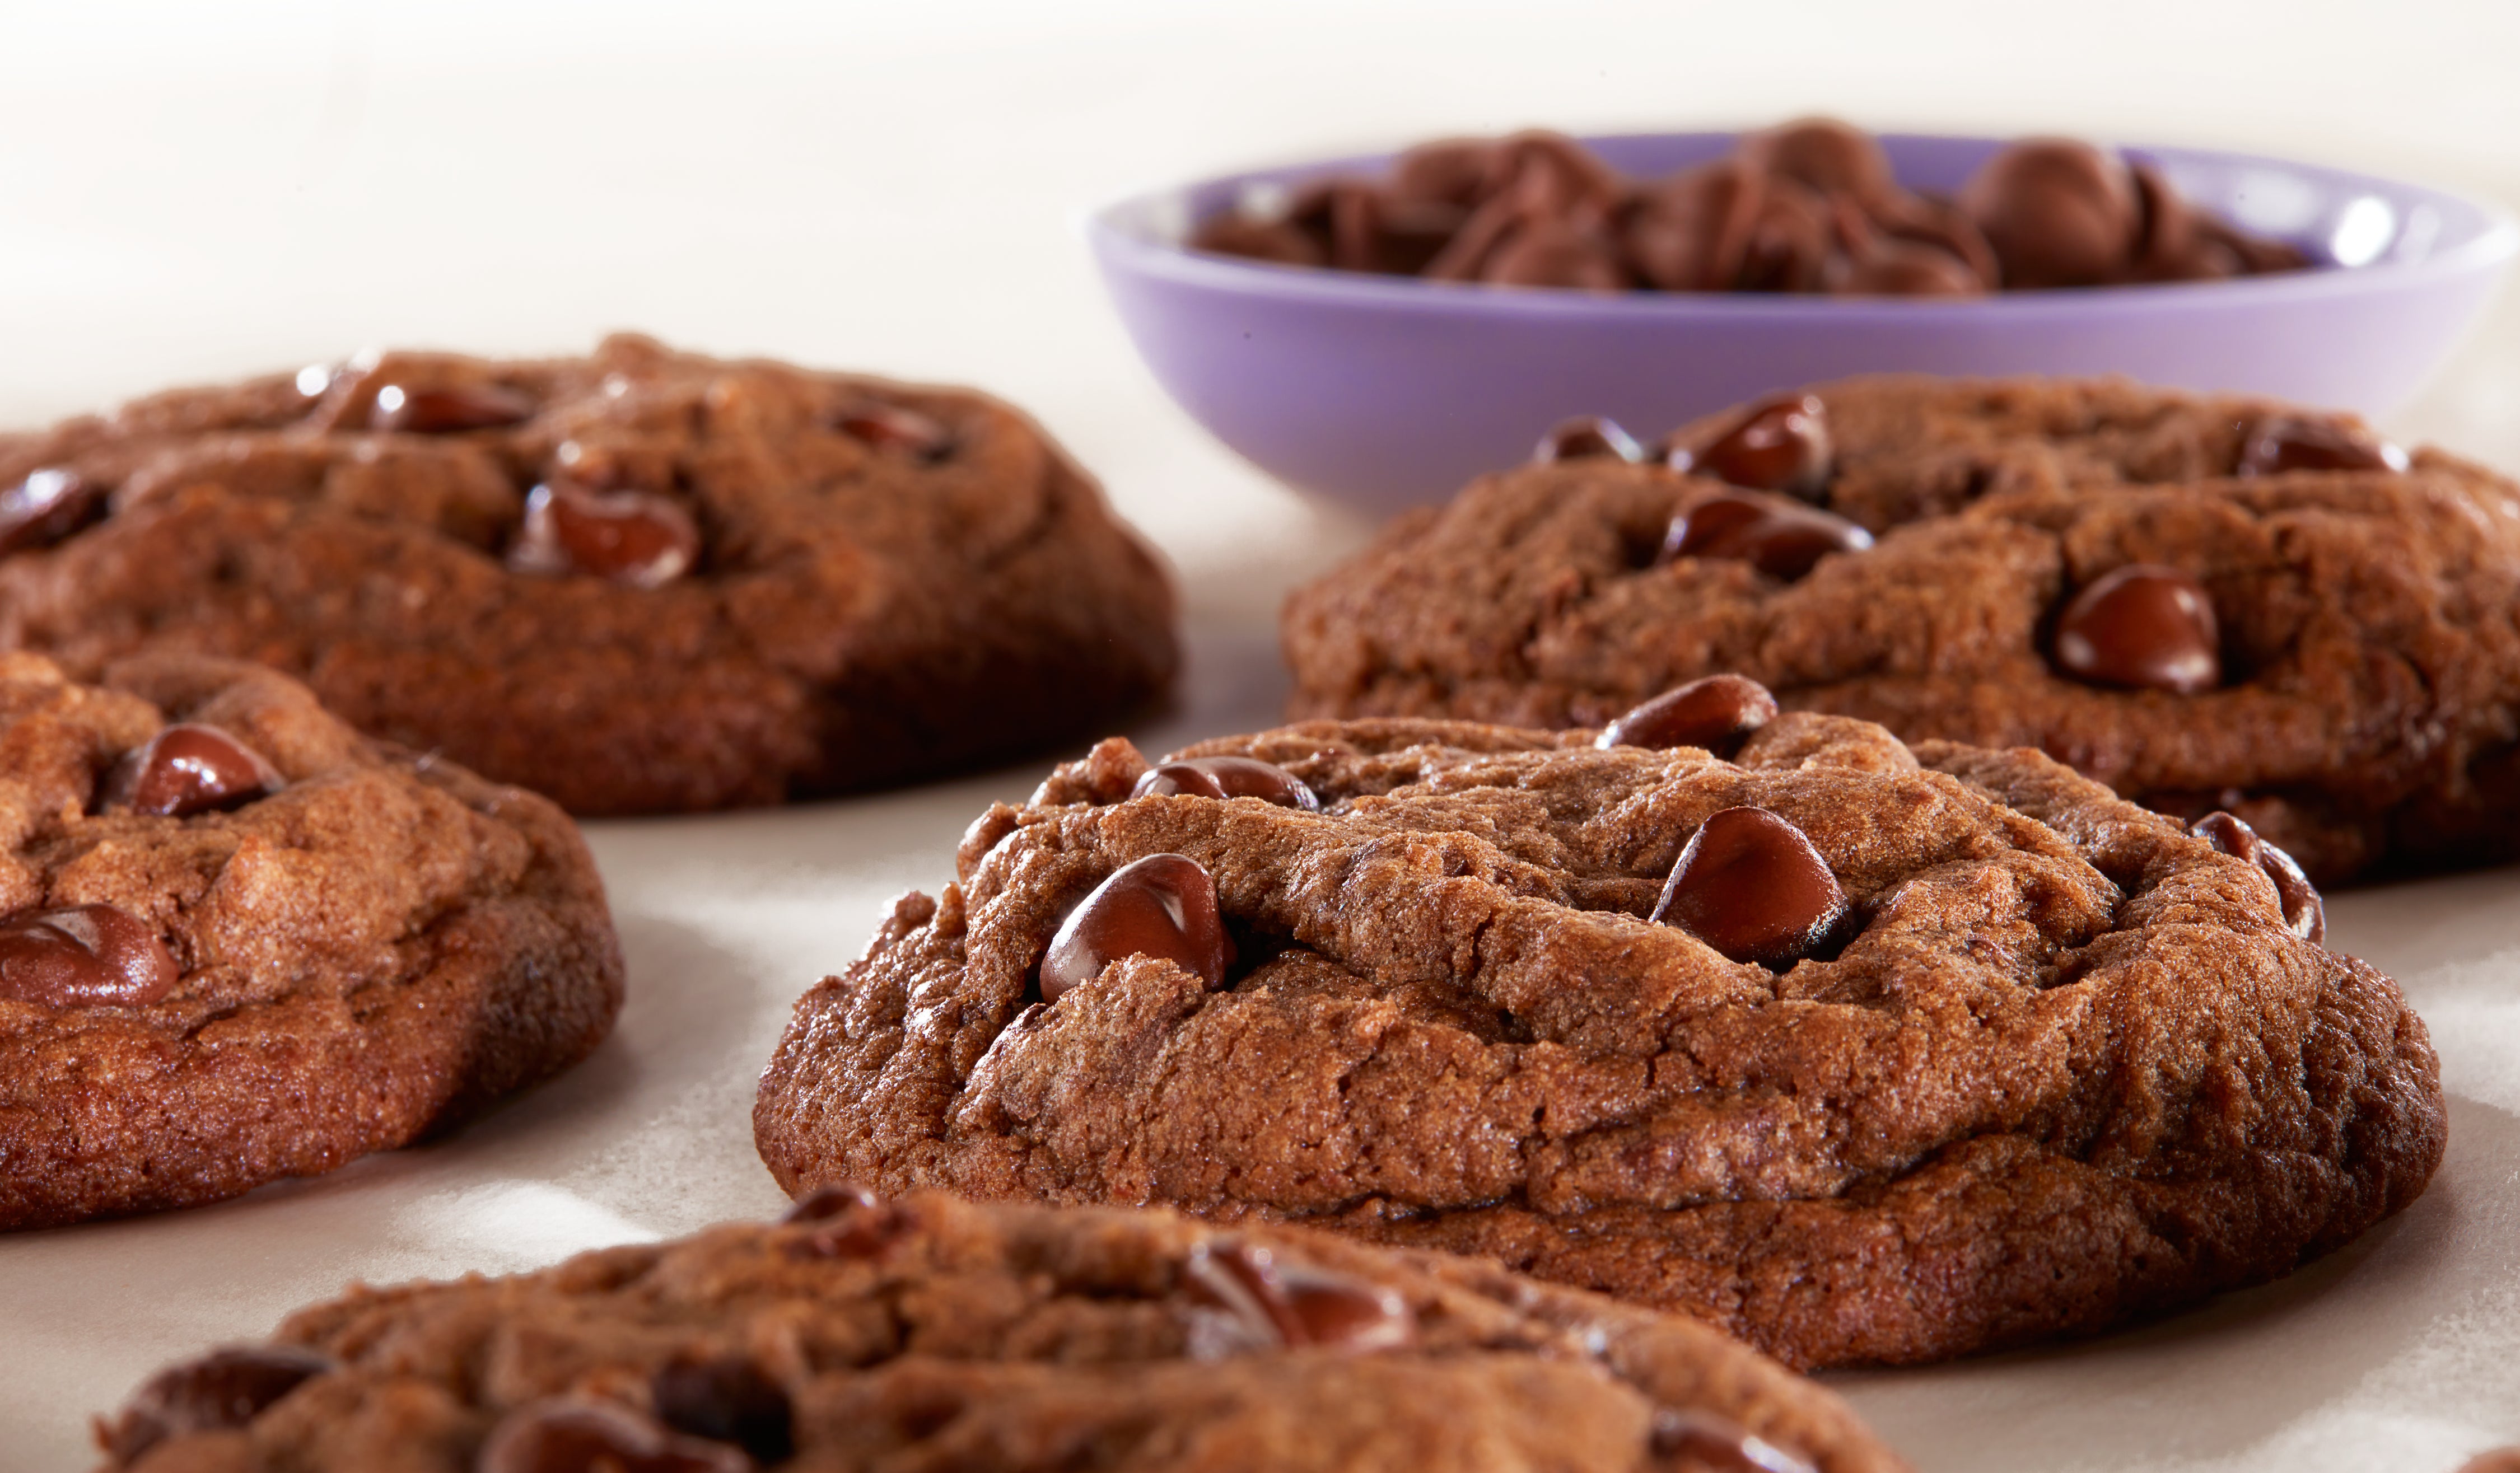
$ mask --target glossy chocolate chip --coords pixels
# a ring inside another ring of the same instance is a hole
[[[838,430],[869,445],[925,461],[939,460],[951,451],[953,442],[951,432],[943,424],[923,414],[900,406],[866,403],[841,414],[835,422]]]
[[[1776,717],[1779,708],[1772,692],[1763,686],[1739,675],[1722,674],[1690,682],[1642,703],[1607,725],[1597,738],[1596,747],[1632,746],[1664,749],[1694,746],[1727,757],[1737,751],[1750,735]]]
[[[500,1421],[482,1447],[474,1465],[475,1473],[753,1473],[754,1460],[737,1447],[677,1434],[646,1415],[620,1404],[575,1399],[553,1399],[521,1406]]]
[[[699,538],[696,522],[680,505],[661,497],[638,491],[593,492],[562,480],[535,486],[528,496],[522,527],[507,558],[512,568],[521,572],[550,575],[584,573],[643,588],[655,588],[687,573],[698,556]]]
[[[683,1434],[739,1447],[764,1465],[782,1461],[794,1454],[793,1416],[789,1394],[747,1357],[735,1355],[700,1361],[672,1362],[660,1369],[652,1381],[652,1404],[659,1420]]]
[[[82,905],[22,913],[0,922],[0,998],[46,1006],[144,1005],[163,998],[179,981],[180,971],[158,933],[145,922],[110,905]]]
[[[336,1362],[322,1354],[291,1346],[230,1348],[160,1371],[142,1386],[125,1405],[105,1438],[116,1464],[128,1466],[164,1439],[189,1433],[241,1428],[304,1382],[333,1368]]]
[[[791,1256],[801,1258],[869,1259],[878,1257],[907,1233],[910,1226],[898,1211],[874,1193],[851,1185],[822,1186],[797,1201],[781,1220],[782,1224],[811,1228],[791,1243]]]
[[[1831,469],[1832,447],[1824,405],[1815,395],[1784,394],[1761,401],[1703,448],[1679,448],[1667,458],[1673,469],[1711,476],[1747,489],[1783,492],[1810,501],[1823,493]]]
[[[1209,756],[1161,763],[1140,778],[1132,789],[1131,798],[1177,794],[1210,798],[1255,797],[1277,805],[1317,812],[1319,799],[1306,783],[1279,766],[1252,758],[1234,756]]]
[[[530,419],[538,407],[533,399],[521,391],[496,384],[481,384],[436,387],[388,383],[378,389],[367,419],[373,430],[428,434],[450,433],[508,426]]]
[[[1280,1262],[1270,1249],[1238,1241],[1210,1241],[1195,1245],[1182,1270],[1186,1289],[1192,1301],[1221,1309],[1236,1317],[1246,1344],[1315,1347],[1361,1353],[1405,1346],[1416,1339],[1416,1318],[1397,1291],[1303,1265]]]
[[[1756,807],[1733,807],[1710,815],[1681,853],[1650,919],[1684,928],[1729,959],[1781,968],[1825,947],[1853,915],[1852,906],[1825,860],[1800,828],[1774,814]]]
[[[1604,417],[1587,416],[1562,420],[1541,438],[1531,457],[1536,465],[1586,459],[1612,459],[1632,463],[1642,462],[1647,456],[1644,450],[1622,426]]]
[[[2323,944],[2324,930],[2323,899],[2301,867],[2284,849],[2264,840],[2249,824],[2228,811],[2217,811],[2190,823],[2190,831],[2207,840],[2218,851],[2259,866],[2274,885],[2287,925],[2302,939]]]
[[[286,781],[265,758],[222,728],[207,724],[182,723],[166,727],[143,746],[122,757],[105,782],[104,805],[151,815],[180,817],[235,808],[282,789]]]
[[[2213,689],[2221,683],[2219,627],[2209,597],[2196,581],[2170,567],[2136,563],[2110,571],[2073,595],[2059,614],[2054,643],[2056,664],[2068,675],[2094,684],[2193,693]]]
[[[2318,419],[2274,415],[2257,422],[2244,444],[2234,473],[2246,477],[2296,471],[2405,471],[2409,461],[2403,448],[2362,426]]]
[[[1784,499],[1744,492],[1719,495],[1696,503],[1673,519],[1661,553],[1662,561],[1693,557],[1746,561],[1770,576],[1792,582],[1808,574],[1821,558],[1831,554],[1861,552],[1872,546],[1870,533],[1845,518]]]
[[[1070,989],[1096,979],[1109,962],[1132,956],[1151,956],[1171,960],[1214,988],[1221,985],[1233,956],[1232,942],[1225,931],[1212,879],[1196,862],[1178,854],[1158,854],[1121,868],[1091,892],[1062,921],[1038,970],[1043,1002],[1054,1004]]]
[[[1704,1411],[1665,1409],[1656,1413],[1649,1436],[1650,1451],[1657,1467],[1699,1473],[1819,1473],[1814,1463],[1754,1434],[1728,1418]]]
[[[2096,286],[2123,278],[2130,269],[2140,218],[2137,187],[2126,165],[2116,156],[2073,139],[2033,139],[2007,147],[1989,159],[1963,186],[1958,201],[1989,241],[2001,262],[2004,286],[2013,289]]]
[[[29,472],[23,479],[0,493],[0,557],[49,546],[63,540],[105,513],[105,490],[66,468],[45,468]]]

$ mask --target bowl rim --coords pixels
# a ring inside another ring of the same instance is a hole
[[[1252,167],[1130,193],[1088,211],[1083,222],[1090,246],[1106,266],[1190,287],[1389,310],[1515,318],[1799,320],[1868,313],[1979,320],[2005,317],[2034,321],[2104,310],[2176,311],[2213,302],[2272,305],[2361,295],[2498,269],[2520,253],[2520,218],[2496,201],[2415,182],[2325,164],[2225,150],[2143,144],[2111,144],[2122,152],[2149,158],[2261,168],[2349,182],[2412,202],[2442,203],[2474,213],[2480,224],[2474,237],[2433,256],[2211,281],[2021,290],[1964,298],[1637,290],[1614,292],[1437,281],[1257,261],[1195,250],[1143,227],[1144,218],[1173,202],[1252,183],[1284,183],[1388,163],[1395,151]],[[1721,141],[1740,138],[1742,130],[1641,130],[1574,135],[1583,144]],[[1885,132],[1874,135],[1888,145],[1964,144],[2001,146],[2017,140],[1966,134]]]

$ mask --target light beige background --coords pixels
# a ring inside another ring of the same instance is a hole
[[[1241,163],[1543,121],[1572,127],[1728,125],[1829,109],[1877,126],[2076,130],[2124,140],[2233,145],[2417,175],[2520,201],[2520,4],[1912,3],[1214,6],[1168,0],[796,6],[414,4],[0,4],[0,424],[33,424],[171,381],[292,366],[378,342],[553,352],[629,325],[692,345],[980,383],[1031,407],[1083,457],[1181,571],[1193,641],[1187,701],[1146,743],[1268,723],[1283,693],[1270,625],[1281,593],[1355,545],[1360,527],[1305,509],[1209,443],[1154,390],[1104,310],[1072,226],[1082,207],[1126,189]],[[1031,768],[850,802],[718,819],[594,826],[631,962],[633,997],[620,1033],[588,1066],[449,1141],[188,1215],[0,1239],[0,1470],[80,1467],[84,1421],[165,1358],[265,1329],[288,1308],[357,1279],[523,1269],[597,1243],[668,1234],[781,1203],[748,1144],[750,1085],[797,991],[856,953],[891,893],[942,880],[963,823],[1038,776]],[[2162,1325],[2081,1347],[1840,1382],[1924,1469],[2405,1470],[2441,1473],[2520,1427],[2520,882],[2500,872],[2336,897],[2331,939],[2402,976],[2439,1039],[2453,1098],[2451,1163],[2418,1207],[2328,1264]],[[2510,302],[2395,428],[2520,467],[2520,309]]]

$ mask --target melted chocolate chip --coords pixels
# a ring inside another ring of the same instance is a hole
[[[22,481],[0,493],[0,557],[49,546],[65,539],[104,513],[106,491],[67,468],[42,468],[27,474]]]
[[[789,1395],[748,1357],[735,1355],[698,1361],[676,1361],[661,1368],[652,1381],[652,1402],[658,1418],[674,1430],[698,1438],[737,1446],[764,1465],[782,1461],[794,1454],[793,1416]]]
[[[1658,1466],[1697,1473],[1819,1473],[1813,1463],[1759,1437],[1730,1419],[1702,1411],[1663,1409],[1656,1414],[1649,1437],[1649,1449]]]
[[[562,480],[535,486],[527,499],[523,525],[508,556],[509,566],[520,572],[549,575],[585,573],[643,588],[656,588],[686,573],[697,559],[700,545],[697,526],[687,510],[663,497],[638,491],[593,492]]]
[[[531,397],[518,390],[495,384],[431,387],[387,383],[378,389],[367,419],[372,430],[428,434],[450,433],[508,426],[530,419],[538,407]]]
[[[2110,571],[2076,593],[2059,614],[2054,644],[2056,664],[2068,675],[2094,684],[2193,693],[2213,689],[2222,682],[2219,628],[2209,597],[2197,582],[2173,568],[2136,563]]]
[[[1161,763],[1141,777],[1132,789],[1131,798],[1177,794],[1210,798],[1255,797],[1277,805],[1318,812],[1319,798],[1306,783],[1279,766],[1252,758],[1234,756],[1209,756]]]
[[[2295,860],[2283,849],[2266,841],[2244,821],[2227,811],[2216,811],[2189,824],[2190,831],[2207,840],[2218,851],[2259,866],[2274,885],[2287,925],[2302,939],[2323,944],[2324,930],[2323,899]]]
[[[811,1227],[812,1230],[796,1238],[790,1246],[791,1257],[804,1258],[873,1259],[906,1234],[910,1226],[898,1211],[874,1193],[850,1185],[822,1186],[796,1202],[781,1220],[783,1225]]]
[[[1622,745],[1663,749],[1693,746],[1727,757],[1737,751],[1749,736],[1778,714],[1778,704],[1766,687],[1738,675],[1722,674],[1688,683],[1643,702],[1607,725],[1597,738],[1596,746],[1604,749]]]
[[[304,1382],[333,1368],[335,1361],[319,1353],[291,1346],[230,1348],[162,1370],[143,1385],[125,1405],[106,1438],[115,1463],[128,1466],[164,1439],[194,1432],[241,1428]]]
[[[1583,459],[1610,458],[1636,464],[1646,459],[1644,450],[1623,427],[1607,418],[1587,416],[1568,419],[1553,426],[1535,448],[1532,458],[1537,465]]]
[[[895,405],[866,404],[842,413],[835,422],[838,430],[871,446],[930,462],[944,458],[953,448],[953,436],[944,424],[923,414]]]
[[[650,1417],[619,1404],[574,1399],[549,1399],[517,1408],[500,1421],[484,1444],[474,1464],[475,1473],[753,1473],[754,1461],[736,1447],[676,1434]]]
[[[105,905],[83,905],[22,913],[0,923],[0,998],[51,1007],[101,1005],[138,1006],[157,1002],[173,989],[181,973],[157,930],[123,911]]]
[[[2255,424],[2242,449],[2233,474],[2248,477],[2295,471],[2405,471],[2409,460],[2402,448],[2362,426],[2324,420],[2273,415]]]
[[[1698,502],[1674,518],[1661,551],[1662,561],[1693,557],[1747,561],[1767,575],[1791,582],[1804,576],[1826,555],[1864,551],[1872,546],[1872,536],[1857,524],[1828,513],[1778,498],[1744,492],[1721,494]]]
[[[1667,459],[1673,469],[1708,475],[1749,489],[1784,492],[1805,500],[1815,500],[1823,492],[1831,469],[1832,446],[1823,403],[1813,395],[1783,394],[1756,403],[1739,421],[1702,448],[1676,448]]]
[[[208,724],[183,723],[164,728],[147,743],[119,760],[105,783],[105,805],[150,815],[180,817],[235,808],[282,789],[286,781],[266,759],[225,730]]]
[[[1069,990],[1096,979],[1110,962],[1133,955],[1170,959],[1213,988],[1221,985],[1234,953],[1223,923],[1213,881],[1204,869],[1184,855],[1159,853],[1121,868],[1089,894],[1062,921],[1038,970],[1043,1002],[1054,1004]]]
[[[1823,948],[1854,915],[1850,902],[1825,860],[1799,827],[1762,808],[1734,807],[1710,815],[1681,853],[1650,919],[1686,929],[1731,960],[1781,968]]]
[[[1225,1311],[1234,1319],[1229,1344],[1201,1349],[1257,1349],[1275,1346],[1319,1347],[1360,1353],[1405,1346],[1416,1339],[1416,1319],[1397,1291],[1301,1265],[1281,1263],[1268,1248],[1228,1240],[1196,1244],[1182,1269],[1185,1293],[1194,1303]]]
[[[2125,277],[2137,243],[2140,207],[2133,176],[2118,156],[2078,141],[2038,138],[2009,146],[1989,159],[1963,186],[1958,201],[1995,249],[2002,265],[2005,288],[2093,287]]]

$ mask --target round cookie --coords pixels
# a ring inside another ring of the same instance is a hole
[[[1704,1327],[1438,1255],[1392,1253],[1295,1229],[1222,1230],[1167,1213],[978,1206],[929,1192],[887,1203],[851,1189],[811,1198],[780,1225],[723,1225],[678,1242],[600,1250],[532,1275],[367,1290],[294,1315],[268,1346],[234,1348],[161,1371],[100,1428],[112,1468],[159,1473],[360,1473],[389,1465],[402,1473],[748,1473],[755,1469],[1203,1470],[1641,1473],[1890,1473],[1903,1467],[1834,1396]]]
[[[598,875],[574,826],[549,801],[363,737],[325,712],[300,685],[259,667],[194,656],[146,656],[114,667],[101,687],[72,684],[38,655],[0,654],[0,1230],[213,1202],[284,1177],[318,1174],[443,1129],[585,1056],[608,1033],[622,1000],[622,964]]]
[[[1820,386],[1805,424],[1745,424],[1740,410],[1680,429],[1664,445],[1691,474],[1612,455],[1555,459],[1476,481],[1448,507],[1403,517],[1372,549],[1289,600],[1282,629],[1299,716],[1443,716],[1535,726],[1596,725],[1671,684],[1729,670],[1765,682],[1786,706],[1865,717],[1907,736],[2038,747],[2138,801],[2185,819],[2228,808],[2277,840],[2323,881],[2370,870],[2487,863],[2520,852],[2520,485],[2434,450],[2407,457],[2345,418],[2109,381],[1885,379]],[[2174,624],[2121,609],[2096,648],[2066,621],[2076,600],[2127,568],[2185,579],[2198,607]],[[1852,535],[1825,545],[1813,519]]]
[[[2292,1271],[2414,1200],[2441,1159],[2446,1122],[2434,1050],[2390,978],[2321,946],[2315,891],[2228,815],[2189,831],[2034,752],[1900,741],[1855,719],[1766,711],[1741,698],[1621,723],[1630,740],[1722,745],[1596,745],[1596,735],[1396,719],[1309,723],[1194,747],[1194,760],[1260,759],[1300,780],[1318,804],[1190,792],[1116,739],[974,823],[941,893],[904,897],[859,961],[806,993],[763,1078],[754,1119],[762,1158],[791,1193],[841,1180],[1060,1202],[1163,1202],[1223,1221],[1294,1220],[1387,1243],[1486,1255],[1534,1274],[1696,1315],[1794,1365],[1921,1361],[2124,1322]],[[1047,1003],[1050,959],[1083,948],[1101,964]],[[1214,923],[1230,941],[1212,974],[1197,940]]]
[[[353,726],[542,792],[581,815],[694,810],[768,803],[964,769],[1098,730],[1168,689],[1178,661],[1168,578],[1081,471],[1026,419],[979,394],[671,352],[643,337],[614,336],[585,359],[511,362],[403,352],[226,388],[177,391],[38,433],[0,437],[0,647],[40,649],[84,672],[134,652],[175,649],[259,659],[299,677]]]

